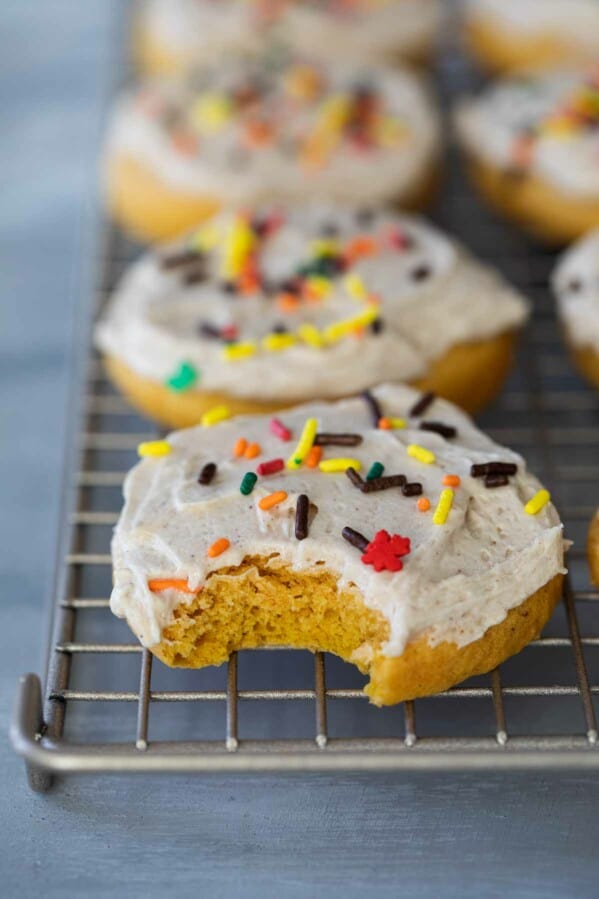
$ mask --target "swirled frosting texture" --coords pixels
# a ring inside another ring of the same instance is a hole
[[[427,90],[416,76],[404,71],[370,67],[316,65],[279,53],[267,56],[228,59],[227,66],[199,69],[182,82],[150,85],[120,98],[108,136],[107,161],[125,156],[142,164],[167,186],[185,193],[218,199],[219,203],[300,202],[322,198],[357,203],[378,203],[408,196],[428,180],[440,147],[438,114]]]
[[[553,275],[552,284],[558,303],[558,310],[572,341],[579,346],[589,346],[599,353],[599,231],[595,231],[578,242],[563,255]]]
[[[597,66],[581,70],[562,70],[537,76],[506,79],[488,88],[477,98],[463,102],[458,108],[456,120],[459,135],[467,151],[487,164],[514,172],[530,173],[567,194],[596,199],[599,195],[599,70]]]
[[[175,52],[197,62],[218,58],[224,52],[253,49],[266,40],[276,40],[292,45],[295,49],[325,59],[363,60],[368,58],[374,61],[399,53],[414,53],[432,43],[441,18],[441,4],[436,0],[350,0],[344,3],[310,2],[265,2],[261,0],[227,0],[223,3],[212,0],[147,0],[142,12],[144,28]]]
[[[210,572],[240,564],[246,556],[278,554],[281,562],[295,570],[314,570],[321,563],[338,575],[340,589],[357,586],[367,607],[381,612],[390,622],[390,638],[383,651],[390,656],[400,655],[409,641],[426,633],[431,644],[448,639],[461,646],[475,640],[563,569],[563,537],[558,515],[550,502],[534,516],[523,508],[541,486],[518,455],[494,443],[474,427],[470,419],[445,401],[435,400],[420,417],[409,417],[419,393],[405,387],[383,386],[372,391],[384,416],[405,418],[405,429],[375,429],[370,410],[362,398],[299,407],[282,415],[284,425],[292,432],[292,442],[284,443],[271,432],[268,417],[240,417],[209,428],[197,427],[169,435],[170,455],[142,460],[125,479],[125,506],[113,538],[114,585],[110,606],[116,615],[124,617],[145,646],[157,644],[177,605],[191,597],[172,588],[153,593],[147,585],[150,578],[187,578],[189,589],[201,588]],[[363,439],[354,447],[324,446],[323,460],[349,455],[358,461],[364,479],[373,461],[383,463],[385,475],[403,474],[409,483],[419,483],[432,508],[427,512],[418,511],[415,497],[406,497],[398,487],[371,493],[360,492],[343,472],[332,474],[304,466],[259,478],[250,496],[239,492],[243,474],[265,460],[290,457],[307,418],[316,418],[318,432],[352,432]],[[410,539],[410,550],[400,571],[380,570],[362,561],[362,552],[342,539],[342,529],[348,525],[371,540],[380,529]],[[472,465],[493,461],[515,463],[517,470],[506,486],[491,489],[470,474]],[[462,484],[454,487],[453,504],[444,524],[433,523],[445,475],[458,475]],[[296,540],[294,522],[298,495],[307,494],[312,510],[307,539]],[[233,458],[233,447],[240,436],[261,446],[261,456],[251,461]],[[420,427],[424,419],[455,427],[456,435],[448,439]],[[270,510],[260,509],[260,499],[276,491],[284,491],[288,498]],[[209,461],[217,464],[217,473],[208,486],[198,484],[198,474]],[[413,443],[433,454],[434,461],[425,464],[407,453]],[[206,550],[222,536],[230,541],[229,549],[214,559]]]
[[[382,381],[414,379],[426,373],[431,363],[457,344],[494,337],[523,324],[528,306],[504,281],[431,226],[414,217],[382,212],[371,215],[322,205],[279,213],[266,210],[247,220],[228,212],[181,244],[148,254],[127,273],[97,327],[96,342],[104,353],[115,356],[140,375],[165,383],[187,362],[199,373],[193,388],[263,401],[342,397]],[[243,265],[232,283],[228,254],[236,227],[253,245],[245,265],[256,279],[244,294]],[[209,238],[214,242],[210,250],[176,267],[166,267],[189,247]],[[201,264],[203,282],[185,283]],[[237,345],[243,351],[233,359]]]

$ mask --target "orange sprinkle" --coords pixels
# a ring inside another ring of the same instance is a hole
[[[268,123],[260,120],[251,120],[246,123],[244,139],[247,146],[254,147],[262,146],[271,142],[273,138],[273,133],[272,129]]]
[[[421,497],[417,502],[417,506],[420,511],[425,512],[429,510],[431,506],[430,500],[426,497]]]
[[[323,451],[321,446],[313,446],[310,450],[304,461],[305,465],[310,468],[316,468],[319,464],[322,457]]]
[[[389,418],[384,417],[379,419],[378,424],[378,429],[391,430],[392,428],[392,424]]]
[[[444,476],[442,482],[444,486],[455,487],[459,487],[461,483],[461,478],[457,475],[453,475],[449,474]]]
[[[160,592],[167,589],[175,589],[184,593],[195,594],[199,593],[202,589],[202,586],[193,590],[189,588],[187,579],[165,578],[156,578],[148,581],[148,587],[151,592]]]
[[[235,458],[239,458],[244,455],[248,446],[248,442],[245,438],[241,437],[236,441],[233,452]]]
[[[262,452],[260,444],[256,443],[250,443],[246,448],[244,452],[245,458],[250,459],[256,458]]]
[[[207,555],[211,558],[217,557],[223,553],[228,549],[230,545],[230,541],[226,538],[222,537],[217,540],[211,545],[207,551]]]
[[[267,511],[284,501],[288,495],[285,491],[277,491],[262,498],[258,504],[260,509]]]
[[[282,293],[277,296],[276,303],[280,311],[289,313],[295,311],[299,305],[299,300],[293,294],[287,293]]]
[[[345,247],[344,255],[347,262],[352,263],[359,259],[374,255],[377,249],[377,245],[374,239],[364,236],[358,236]]]
[[[171,139],[174,148],[183,155],[190,156],[194,155],[197,151],[198,143],[195,137],[187,131],[177,131],[172,134]]]

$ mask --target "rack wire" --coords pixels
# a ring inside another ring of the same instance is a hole
[[[480,422],[496,440],[520,451],[551,490],[564,520],[567,536],[574,540],[562,602],[542,637],[497,670],[438,695],[381,711],[369,706],[362,691],[363,677],[334,657],[286,649],[245,652],[233,656],[225,667],[195,671],[168,670],[132,639],[127,627],[110,614],[110,535],[120,510],[122,478],[134,462],[137,443],[155,435],[151,424],[137,416],[109,384],[90,346],[89,322],[78,338],[85,350],[75,375],[76,399],[66,485],[45,686],[31,673],[20,681],[11,739],[25,760],[32,789],[47,790],[55,773],[112,772],[180,772],[316,770],[464,769],[599,766],[596,707],[599,690],[599,590],[589,587],[584,548],[587,526],[599,498],[599,399],[576,375],[567,360],[546,284],[556,258],[486,212],[469,187],[452,146],[443,196],[432,217],[499,268],[534,301],[534,319],[523,339],[516,368],[502,397]],[[90,318],[96,312],[137,250],[106,222]],[[461,56],[450,50],[441,60],[438,80],[444,104],[476,82]]]

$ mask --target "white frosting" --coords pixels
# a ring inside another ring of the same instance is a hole
[[[549,503],[536,516],[525,513],[524,505],[540,488],[518,455],[497,445],[475,428],[471,420],[451,405],[438,399],[424,413],[424,419],[455,425],[458,434],[450,440],[418,428],[421,419],[410,419],[408,429],[388,431],[374,429],[364,399],[357,398],[330,405],[320,403],[290,410],[281,417],[295,440],[285,444],[269,432],[268,417],[240,417],[210,428],[197,427],[170,435],[171,455],[143,460],[130,472],[125,483],[125,506],[113,538],[114,584],[110,607],[116,615],[124,617],[145,646],[157,644],[177,605],[192,598],[174,589],[151,593],[147,580],[164,577],[187,578],[190,589],[201,588],[210,572],[240,564],[246,556],[278,554],[281,562],[297,571],[313,570],[322,562],[338,576],[340,589],[357,587],[367,607],[381,612],[390,624],[390,638],[382,650],[389,656],[401,655],[407,643],[425,633],[432,644],[448,639],[462,646],[477,639],[563,569],[564,540],[557,512]],[[344,473],[328,474],[304,467],[260,478],[250,496],[242,496],[239,487],[243,475],[263,460],[290,456],[307,417],[316,417],[319,431],[360,433],[364,442],[352,448],[325,447],[324,458],[347,456],[360,460],[364,478],[374,460],[385,465],[384,475],[403,473],[409,481],[421,483],[432,510],[419,512],[415,497],[406,498],[398,487],[365,495],[354,487]],[[342,539],[343,527],[350,526],[371,540],[380,529],[410,538],[411,550],[400,572],[380,571],[361,561],[361,552]],[[406,417],[419,395],[411,388],[385,385],[373,391],[385,415]],[[489,461],[515,462],[519,468],[507,486],[488,490],[481,479],[470,477],[471,464]],[[446,473],[461,477],[446,524],[435,525],[432,520]],[[315,507],[307,539],[298,542],[294,533],[296,498],[304,492]],[[254,462],[232,459],[232,448],[240,436],[260,444],[263,452]],[[261,511],[257,505],[262,497],[280,489],[288,493],[287,499],[272,511]],[[437,459],[428,466],[407,455],[406,446],[415,443],[432,451]],[[207,462],[217,462],[217,474],[209,486],[198,485],[198,473]],[[230,540],[230,547],[218,558],[208,558],[207,549],[221,536]]]
[[[589,346],[599,353],[599,231],[595,231],[583,238],[563,255],[553,275],[552,284],[557,298],[559,313],[573,342],[581,346]]]
[[[187,361],[202,373],[194,389],[223,392],[230,395],[265,401],[298,401],[320,396],[330,398],[347,395],[382,381],[412,380],[426,373],[431,363],[456,344],[493,337],[522,325],[528,312],[525,302],[494,272],[486,268],[433,227],[414,217],[379,212],[365,225],[348,209],[317,206],[298,208],[285,214],[284,224],[261,244],[260,267],[268,282],[286,281],[311,256],[314,239],[322,235],[324,226],[333,226],[341,250],[358,234],[375,239],[381,248],[376,255],[359,260],[350,270],[330,281],[331,294],[319,302],[303,302],[296,312],[283,314],[272,295],[231,297],[220,284],[221,249],[217,248],[206,258],[208,281],[186,287],[180,271],[165,270],[159,262],[165,251],[147,254],[127,273],[97,327],[96,342],[104,353],[118,358],[142,376],[164,382]],[[347,277],[357,274],[367,291],[378,296],[383,329],[380,333],[351,334],[322,348],[313,348],[299,339],[294,346],[273,353],[259,343],[281,323],[293,334],[305,323],[313,324],[321,333],[331,324],[352,318],[365,307],[349,293]],[[223,342],[200,337],[199,326],[204,322],[219,328],[236,325],[238,342],[257,342],[256,355],[233,362],[223,359]],[[226,237],[235,218],[225,213],[215,223],[216,232]],[[389,242],[388,234],[398,232],[409,237],[412,245],[400,250]],[[417,281],[413,273],[426,268],[427,278]]]
[[[439,0],[378,0],[368,3],[347,4],[347,12],[335,12],[332,4],[297,2],[279,4],[281,10],[269,20],[260,19],[260,2],[244,0],[228,0],[222,3],[211,0],[146,0],[142,12],[142,25],[163,47],[195,64],[220,59],[224,53],[257,49],[262,41],[269,39],[282,41],[298,50],[319,58],[380,61],[381,56],[389,57],[397,53],[413,53],[429,46],[433,41],[441,20],[441,5]]]
[[[374,204],[406,197],[428,178],[440,146],[439,118],[427,89],[417,77],[407,72],[371,68],[359,74],[353,67],[318,68],[326,83],[324,93],[313,102],[299,103],[290,98],[281,77],[272,77],[264,95],[245,112],[237,113],[218,131],[200,134],[197,152],[188,155],[177,151],[161,116],[151,114],[148,109],[161,104],[178,114],[192,132],[191,110],[201,97],[229,90],[233,84],[246,82],[249,71],[266,77],[268,69],[256,63],[229,60],[226,69],[207,71],[184,84],[154,85],[120,98],[108,134],[107,163],[116,156],[130,156],[150,169],[164,184],[183,193],[216,198],[219,202],[246,205],[264,202],[297,202],[325,198],[336,201]],[[400,127],[404,135],[391,145],[359,148],[342,139],[320,166],[309,166],[299,159],[297,149],[314,131],[325,100],[347,92],[359,77],[374,86],[382,101],[384,114]],[[275,141],[251,150],[244,146],[244,128],[249,117],[274,125],[278,135]],[[200,79],[202,88],[193,87]]]
[[[488,88],[477,98],[462,102],[458,107],[456,120],[459,136],[468,151],[488,164],[504,169],[514,168],[514,149],[517,139],[528,129],[538,129],[532,146],[530,163],[527,169],[536,176],[566,193],[581,197],[596,198],[599,194],[599,128],[577,127],[567,133],[557,133],[546,124],[568,106],[577,95],[585,79],[582,72],[558,71],[536,77],[507,79]]]
[[[578,44],[582,49],[595,50],[599,49],[599,3],[595,0],[466,0],[467,14],[474,17],[490,17],[502,28],[516,31],[527,37],[544,37],[548,35],[565,43]]]

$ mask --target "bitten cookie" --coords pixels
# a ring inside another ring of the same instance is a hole
[[[500,388],[510,367],[517,332],[527,315],[527,303],[493,271],[480,264],[462,248],[420,219],[390,212],[359,211],[319,205],[280,212],[272,209],[254,213],[224,213],[173,245],[148,253],[126,274],[98,324],[95,338],[113,380],[139,410],[172,428],[197,424],[212,407],[225,405],[231,413],[272,411],[317,398],[342,398],[384,381],[409,381],[433,390],[474,411],[488,403]]]
[[[548,493],[527,470],[523,458],[486,438],[457,408],[406,387],[383,386],[357,399],[298,407],[277,418],[249,416],[171,434],[166,440],[139,446],[142,460],[125,479],[125,506],[113,538],[114,587],[110,606],[156,656],[169,665],[195,668],[224,662],[235,650],[270,645],[284,645],[335,653],[371,676],[366,691],[376,705],[391,704],[443,690],[474,674],[487,672],[539,634],[560,596],[564,559],[562,527]]]
[[[331,2],[314,2],[310,0],[195,0],[146,0],[140,10],[136,32],[136,51],[141,70],[150,75],[172,75],[209,62],[219,62],[232,53],[258,50],[266,44],[281,44],[320,59],[363,64],[366,60],[394,62],[401,58],[417,62],[424,61],[431,53],[441,19],[441,3],[437,0],[346,0]]]
[[[596,55],[599,51],[599,4],[594,0],[465,0],[465,21],[467,42],[471,51],[483,66],[494,71],[507,72],[545,68],[576,61]]]
[[[489,87],[477,98],[464,101],[458,108],[456,117],[458,134],[467,155],[473,179],[482,193],[494,207],[539,237],[555,243],[568,242],[599,224],[599,68],[595,66],[583,71],[559,71],[541,75],[509,79]]]
[[[435,187],[440,146],[437,111],[420,79],[406,72],[375,68],[359,70],[263,57],[258,60],[227,60],[227,65],[194,74],[183,83],[148,86],[121,99],[110,130],[106,155],[106,184],[108,204],[117,222],[139,238],[152,241],[180,235],[227,204],[252,205],[259,202],[304,202],[318,199],[357,204],[397,201],[412,208],[424,205]]]
[[[595,231],[581,240],[565,253],[555,270],[552,280],[553,289],[557,299],[558,310],[572,357],[579,370],[595,387],[599,388],[599,231]]]

